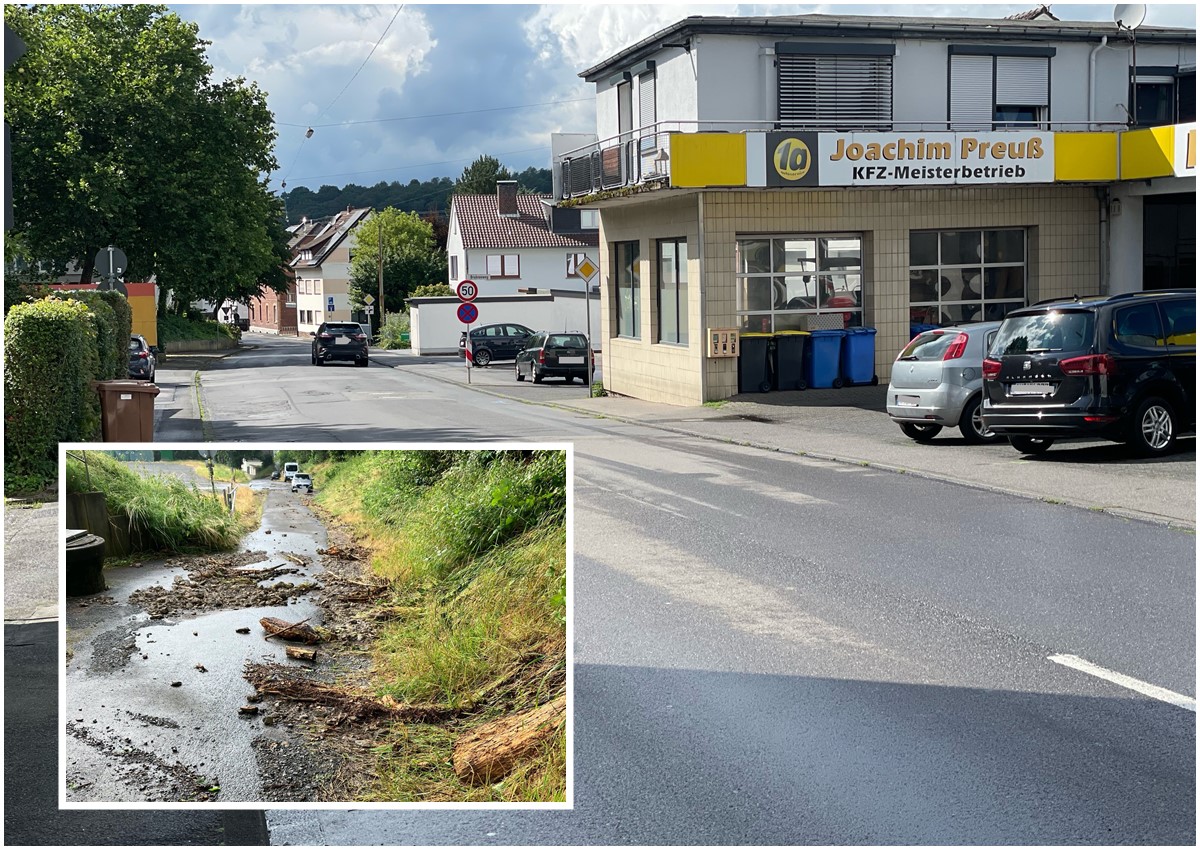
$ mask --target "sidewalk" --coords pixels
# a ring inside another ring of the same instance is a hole
[[[946,429],[930,444],[918,444],[903,435],[886,414],[886,385],[740,395],[722,405],[681,407],[621,397],[587,398],[588,389],[578,384],[516,382],[507,363],[493,367],[472,370],[470,387],[479,392],[652,427],[684,435],[862,465],[1003,493],[1191,530],[1196,528],[1195,438],[1182,438],[1179,449],[1169,457],[1149,460],[1132,457],[1125,446],[1104,442],[1062,442],[1039,458],[1026,458],[1004,443],[980,446],[968,445],[954,429]],[[379,352],[374,361],[446,382],[467,385],[466,369],[456,357],[422,358],[407,352]]]

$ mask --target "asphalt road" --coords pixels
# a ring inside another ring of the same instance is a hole
[[[269,811],[272,844],[996,844],[1195,844],[1195,535],[1164,526],[863,466],[718,442],[477,393],[403,369],[313,368],[303,347],[280,340],[215,364],[201,376],[207,426],[199,428],[189,401],[192,372],[162,372],[160,439],[334,442],[512,439],[571,442],[575,445],[574,542],[574,807],[572,811]],[[1149,695],[1050,659],[1069,655],[1169,692]],[[542,394],[583,395],[583,387],[541,385]]]
[[[1067,654],[1193,699],[1195,695],[1195,537],[1162,527],[875,469],[712,442],[489,396],[399,369],[312,368],[303,352],[282,341],[222,362],[203,375],[203,402],[213,440],[297,439],[338,442],[510,439],[572,441],[575,446],[575,804],[573,812],[269,812],[273,843],[551,844],[568,843],[1194,843],[1195,822],[1195,714],[1048,659]]]

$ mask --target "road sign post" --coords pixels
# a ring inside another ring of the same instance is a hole
[[[461,302],[457,311],[457,318],[466,325],[464,341],[464,355],[469,385],[471,381],[471,370],[473,366],[473,352],[471,344],[471,326],[478,318],[478,308],[472,303],[478,295],[478,287],[472,280],[464,279],[456,286],[456,292]]]
[[[585,337],[587,341],[587,374],[586,381],[588,388],[589,399],[592,397],[593,359],[593,346],[591,340],[590,298],[591,282],[595,277],[599,270],[598,266],[585,255],[583,259],[576,267],[576,273],[584,279],[585,311],[587,327]]]

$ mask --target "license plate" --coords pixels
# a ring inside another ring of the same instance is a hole
[[[1044,396],[1053,394],[1054,390],[1053,385],[1046,383],[1017,383],[1011,385],[1009,395],[1014,396]]]
[[[920,397],[911,395],[896,395],[896,406],[905,407],[917,407],[920,403]]]
[[[334,339],[336,345],[344,345],[349,343],[351,341],[345,337],[338,337]]]
[[[584,356],[563,356],[559,358],[560,364],[584,364]]]

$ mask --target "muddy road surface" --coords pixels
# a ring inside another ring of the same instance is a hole
[[[267,640],[258,620],[267,616],[321,627],[323,614],[317,603],[323,569],[319,550],[326,546],[326,529],[302,499],[281,482],[261,481],[251,486],[266,495],[262,526],[244,538],[238,552],[201,556],[181,556],[106,569],[107,592],[66,601],[67,656],[64,706],[66,797],[67,802],[269,802],[315,800],[318,787],[338,769],[333,757],[305,744],[296,726],[296,715],[269,699],[261,700],[243,677],[246,663],[275,663],[305,667],[305,662],[287,659],[283,641]]]

